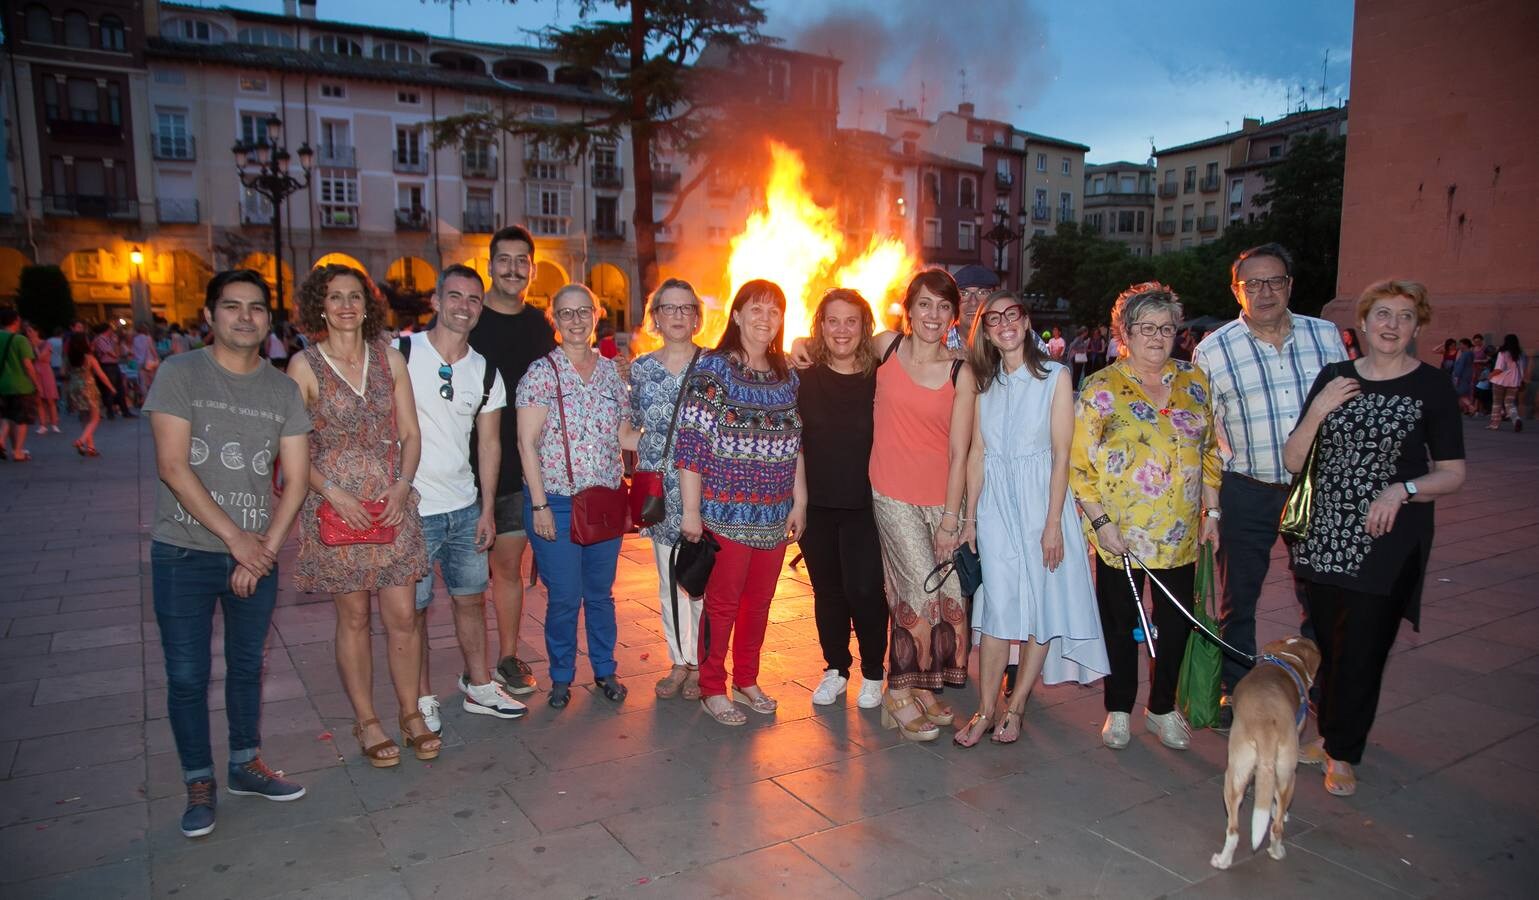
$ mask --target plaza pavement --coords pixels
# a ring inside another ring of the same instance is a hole
[[[1135,722],[1135,742],[1120,754],[1100,747],[1100,688],[1056,687],[1035,693],[1019,744],[958,749],[949,740],[907,745],[852,703],[825,709],[809,704],[821,667],[805,573],[786,572],[773,607],[761,683],[781,701],[779,714],[733,730],[711,723],[694,703],[655,700],[651,686],[669,662],[660,636],[651,556],[644,540],[627,539],[616,586],[620,669],[632,692],[618,707],[580,686],[569,709],[555,714],[537,693],[528,718],[510,723],[463,713],[452,689],[458,656],[443,600],[433,607],[431,651],[446,715],[441,759],[378,771],[361,762],[333,664],[331,603],[283,588],[268,647],[263,724],[265,758],[309,787],[306,798],[286,805],[220,794],[218,830],[191,842],[176,827],[185,800],[165,711],[165,683],[151,601],[147,548],[156,476],[145,422],[104,422],[100,459],[79,459],[63,435],[32,439],[33,463],[0,465],[0,896],[23,898],[190,897],[394,898],[469,897],[1231,896],[1236,897],[1529,896],[1539,868],[1539,435],[1495,434],[1467,425],[1471,477],[1461,495],[1438,503],[1438,533],[1421,634],[1405,631],[1388,668],[1384,698],[1355,799],[1326,796],[1317,770],[1301,769],[1284,862],[1241,851],[1236,869],[1218,873],[1207,862],[1222,841],[1224,738],[1203,731],[1186,754],[1164,750]],[[1286,572],[1277,564],[1263,598],[1262,639],[1286,635],[1295,621]],[[523,652],[546,686],[541,637],[543,590],[528,595]],[[216,767],[224,764],[223,682],[211,686]],[[394,717],[381,646],[376,635],[376,700],[387,723]],[[967,692],[949,694],[964,719],[976,702]]]

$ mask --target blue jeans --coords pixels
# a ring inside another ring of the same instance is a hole
[[[221,606],[224,618],[225,692],[231,765],[240,765],[257,757],[260,746],[261,684],[265,645],[275,604],[278,575],[276,564],[248,598],[239,598],[230,590],[230,578],[237,564],[230,554],[190,549],[156,541],[151,546],[154,605],[166,667],[168,715],[186,781],[213,776],[207,696],[212,662],[211,643],[215,605]]]
[[[524,502],[524,515],[530,545],[548,596],[545,630],[546,647],[552,682],[570,683],[574,680],[578,615],[582,609],[586,629],[588,654],[595,678],[603,678],[615,673],[614,649],[617,631],[612,591],[621,543],[620,538],[588,546],[577,545],[570,540],[571,498],[547,493],[547,500],[555,519],[555,541],[546,541],[534,532],[531,503],[526,492]]]
[[[433,563],[437,564],[451,597],[484,593],[489,581],[488,553],[476,548],[476,528],[480,513],[479,502],[458,510],[422,516],[422,527],[431,571],[416,585],[415,604],[419,612],[431,604],[434,584]]]

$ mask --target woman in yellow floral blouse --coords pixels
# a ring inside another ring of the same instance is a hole
[[[1130,718],[1137,692],[1138,645],[1133,634],[1139,623],[1120,558],[1125,551],[1136,555],[1180,600],[1192,597],[1199,541],[1217,544],[1220,470],[1206,375],[1190,363],[1170,359],[1182,305],[1169,287],[1152,282],[1133,285],[1119,295],[1112,311],[1112,326],[1122,350],[1118,361],[1086,378],[1080,389],[1070,466],[1070,485],[1088,522],[1087,531],[1097,550],[1097,597],[1112,674],[1103,681],[1106,715],[1102,741],[1113,750],[1125,747],[1130,739]],[[1153,663],[1145,724],[1169,748],[1186,750],[1190,741],[1189,729],[1173,702],[1191,625],[1166,599],[1152,598],[1157,657]],[[1144,574],[1135,564],[1134,575],[1141,596]]]

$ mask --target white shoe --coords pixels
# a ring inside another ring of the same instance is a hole
[[[418,697],[417,707],[424,719],[426,727],[435,734],[440,734],[442,727],[440,712],[440,704],[435,694]]]
[[[826,670],[819,685],[812,695],[812,704],[824,706],[833,705],[841,694],[847,689],[848,679],[838,674],[837,670]]]
[[[475,714],[488,715],[504,719],[517,719],[527,714],[527,707],[507,694],[500,684],[491,682],[481,685],[469,685],[462,675],[460,687],[465,696],[462,705],[467,712]]]
[[[873,709],[881,706],[883,689],[881,680],[865,679],[862,684],[857,700],[857,705],[863,709]]]
[[[1101,733],[1104,745],[1111,749],[1118,750],[1126,748],[1130,741],[1130,714],[1125,712],[1108,712]]]
[[[1145,724],[1149,731],[1158,735],[1162,744],[1172,749],[1181,750],[1190,749],[1190,729],[1178,710],[1173,710],[1165,714],[1157,715],[1146,712]]]

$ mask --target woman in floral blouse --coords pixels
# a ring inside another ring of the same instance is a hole
[[[1088,521],[1087,530],[1097,549],[1097,598],[1112,672],[1103,683],[1107,717],[1102,730],[1103,742],[1112,749],[1124,748],[1130,740],[1130,716],[1137,693],[1138,646],[1133,633],[1139,622],[1121,562],[1125,551],[1137,556],[1180,599],[1192,596],[1199,541],[1216,545],[1220,470],[1206,376],[1192,364],[1170,358],[1182,307],[1169,287],[1152,282],[1133,285],[1119,295],[1112,311],[1113,332],[1122,349],[1120,358],[1085,380],[1079,397],[1071,456],[1071,487]],[[1190,745],[1189,728],[1173,704],[1190,624],[1165,598],[1153,597],[1153,623],[1158,637],[1144,724],[1169,748],[1184,750]],[[1141,600],[1144,576],[1135,564],[1134,574]]]
[[[620,432],[626,389],[613,360],[601,357],[591,345],[595,322],[600,312],[592,292],[581,284],[567,284],[554,295],[549,311],[559,342],[557,349],[532,363],[516,388],[517,432],[524,477],[524,522],[529,524],[531,547],[548,595],[545,634],[552,683],[548,703],[555,709],[566,707],[575,673],[576,633],[579,608],[583,613],[587,636],[587,652],[598,687],[609,700],[619,702],[627,692],[617,678],[614,652],[617,630],[612,590],[621,542],[619,537],[582,547],[570,538],[572,498],[587,487],[618,487],[623,473],[620,454]]]
[[[671,424],[675,421],[683,382],[692,365],[698,361],[702,349],[692,341],[702,322],[701,303],[691,284],[670,277],[653,292],[648,305],[648,318],[664,342],[664,347],[636,359],[629,372],[630,427],[641,430],[637,444],[638,469],[663,473],[667,518],[640,531],[652,541],[659,582],[659,599],[665,638],[673,669],[655,685],[658,697],[669,698],[680,695],[687,700],[699,700],[698,631],[702,600],[679,591],[676,602],[670,565],[672,549],[677,545],[682,512],[678,473],[668,441]]]

